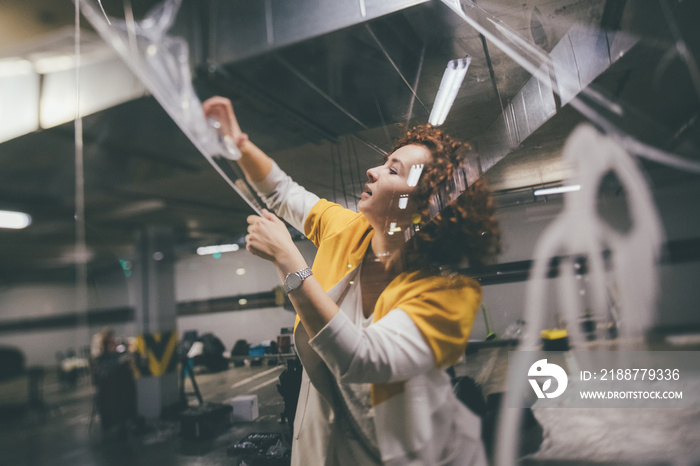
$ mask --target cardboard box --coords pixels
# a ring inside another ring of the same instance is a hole
[[[243,395],[232,398],[230,402],[233,409],[232,421],[247,422],[257,419],[259,415],[258,402],[257,395]]]

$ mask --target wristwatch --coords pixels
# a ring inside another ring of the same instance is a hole
[[[287,294],[299,288],[302,284],[305,279],[312,275],[312,270],[308,267],[307,267],[297,272],[291,273],[286,275],[283,286],[283,289]]]

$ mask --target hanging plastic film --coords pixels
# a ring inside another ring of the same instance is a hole
[[[607,30],[593,25],[577,23],[572,26],[559,43],[548,53],[492,14],[483,9],[475,2],[467,2],[456,0],[441,0],[468,24],[494,44],[531,75],[531,80],[523,88],[506,106],[501,117],[494,124],[494,131],[489,131],[497,136],[498,141],[488,141],[489,150],[480,154],[482,172],[486,171],[504,157],[557,111],[551,93],[557,94],[560,106],[569,105],[619,143],[629,154],[692,173],[700,173],[700,163],[654,146],[644,141],[644,131],[638,128],[648,128],[648,116],[641,110],[615,99],[593,82],[602,72],[640,43],[641,39],[633,33],[617,30]],[[530,114],[522,121],[517,117],[519,100],[526,101],[526,92],[530,84],[538,88],[537,94],[548,97],[552,105],[547,108],[548,113],[533,119],[534,114]],[[685,65],[693,81],[696,94],[700,97],[700,70],[695,59],[685,59]],[[576,65],[576,59],[586,60],[588,56],[606,56],[589,69],[581,70]],[[502,125],[505,131],[495,130]],[[605,49],[603,54],[600,47]]]
[[[141,20],[135,21],[127,3],[125,14],[126,20],[108,18],[98,1],[79,0],[82,13],[99,34],[120,56],[194,145],[213,167],[256,213],[260,214],[262,209],[258,200],[246,182],[242,172],[236,161],[240,158],[240,153],[234,143],[219,136],[216,122],[207,121],[203,113],[202,106],[193,88],[189,64],[189,47],[184,39],[166,34],[174,23],[182,0],[167,0],[157,5]]]
[[[655,310],[658,285],[657,269],[663,238],[663,229],[644,175],[635,159],[626,152],[617,141],[601,134],[589,125],[580,125],[570,136],[564,149],[564,158],[577,167],[576,176],[567,183],[580,185],[580,192],[566,193],[563,211],[541,235],[533,253],[534,267],[527,286],[524,319],[527,324],[519,351],[533,351],[537,349],[539,332],[543,328],[546,313],[545,290],[552,285],[547,280],[548,261],[559,254],[564,258],[559,267],[561,271],[558,292],[561,317],[567,322],[578,322],[583,310],[577,291],[573,257],[586,257],[591,288],[591,304],[596,318],[607,319],[608,308],[624,342],[641,341],[645,330],[651,326]],[[599,181],[608,173],[616,173],[629,197],[632,228],[627,233],[620,233],[610,226],[597,214],[596,205]],[[514,464],[517,447],[517,430],[522,412],[518,409],[504,409],[501,414],[498,464]],[[522,399],[526,389],[525,378],[513,377],[512,391],[507,395],[512,399]],[[574,347],[585,348],[585,338],[576,324],[567,327]],[[610,306],[610,283],[617,289],[617,306]],[[610,251],[610,264],[606,265],[602,251]]]
[[[685,150],[684,157],[647,142],[650,117],[641,108],[611,95],[595,80],[619,59],[636,47],[649,47],[644,38],[623,30],[605,30],[602,25],[574,23],[548,53],[475,2],[441,0],[459,16],[531,75],[529,81],[507,102],[502,103],[502,112],[480,149],[480,168],[484,173],[512,151],[564,106],[570,106],[605,134],[600,133],[590,126],[579,127],[569,137],[564,150],[564,159],[575,167],[576,175],[565,183],[581,185],[580,192],[566,194],[563,212],[541,236],[534,252],[534,267],[528,284],[525,313],[526,329],[519,351],[535,349],[545,320],[544,290],[552,283],[546,279],[549,260],[561,254],[559,285],[557,291],[561,316],[566,322],[577,322],[583,311],[574,276],[575,258],[585,258],[590,282],[590,303],[595,317],[608,318],[604,313],[610,311],[622,338],[634,342],[653,324],[658,284],[657,270],[663,236],[662,226],[646,179],[635,156],[691,173],[700,173],[700,163],[689,155],[698,150]],[[599,217],[596,208],[596,198],[601,181],[607,173],[615,173],[627,195],[633,228],[624,235],[613,230]],[[509,466],[517,463],[519,429],[522,413],[521,409],[503,409],[500,420],[495,464]],[[665,2],[659,2],[675,41],[669,45],[668,56],[680,55],[696,94],[700,96],[700,74],[696,60],[682,54],[686,47]],[[528,388],[524,377],[507,393],[510,399],[521,400]],[[584,338],[579,328],[574,324],[568,326],[573,345],[582,349]],[[438,212],[444,203],[442,195],[435,198],[430,213]],[[530,95],[539,99],[531,112],[527,101]],[[668,132],[656,140],[672,140],[676,134]],[[610,252],[609,261],[604,258],[604,251]],[[609,284],[616,290],[613,299]]]

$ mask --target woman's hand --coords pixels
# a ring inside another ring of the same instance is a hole
[[[270,171],[273,165],[271,160],[267,155],[248,139],[248,135],[242,132],[237,120],[230,100],[223,97],[216,96],[208,99],[202,104],[203,113],[206,118],[215,120],[220,124],[219,133],[227,146],[229,137],[232,142],[240,151],[241,157],[238,161],[239,166],[243,171],[247,179],[254,182],[263,180]],[[232,156],[234,151],[230,151]]]
[[[296,267],[303,264],[302,268],[306,266],[302,256],[296,247],[286,226],[280,219],[270,212],[264,209],[261,216],[252,215],[247,218],[248,225],[248,234],[246,238],[246,249],[253,254],[266,260],[274,262],[283,272],[288,273],[297,271]]]
[[[230,136],[237,147],[244,141],[248,139],[248,135],[242,132],[237,120],[230,99],[218,96],[207,99],[202,105],[203,110],[206,118],[211,118],[215,120],[221,125],[219,130],[222,136]]]
[[[280,278],[283,282],[288,274],[297,272],[307,267],[306,261],[294,243],[284,223],[269,211],[263,210],[261,216],[249,216],[247,220],[249,225],[246,240],[246,249],[253,254],[274,263]],[[302,287],[288,295],[304,326],[311,337],[315,335],[339,312],[339,308],[323,289],[313,275],[303,281]]]

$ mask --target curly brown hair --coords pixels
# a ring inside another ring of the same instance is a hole
[[[451,182],[467,158],[475,158],[476,154],[470,144],[457,141],[438,128],[428,125],[420,125],[411,129],[395,143],[394,151],[406,145],[417,144],[425,147],[432,153],[432,160],[424,166],[422,173],[412,196],[418,206],[420,218],[416,218],[416,230],[414,236],[406,245],[404,265],[409,268],[434,268],[442,266],[458,266],[466,259],[470,267],[480,267],[501,251],[500,232],[491,191],[483,180],[478,179],[460,195],[432,215],[436,197],[456,188]]]

